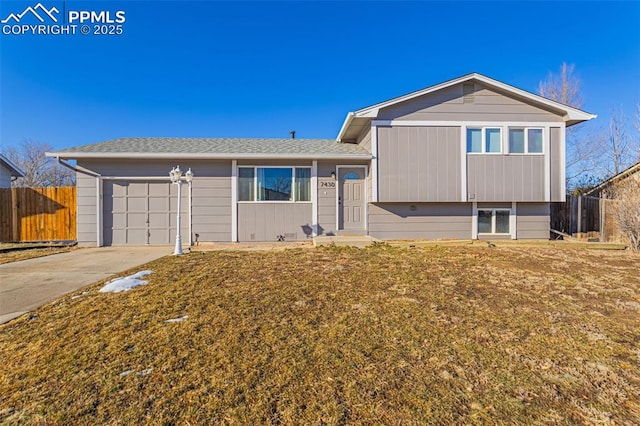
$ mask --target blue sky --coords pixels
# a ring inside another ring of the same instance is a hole
[[[123,35],[0,35],[0,151],[28,139],[48,143],[57,149],[128,136],[239,137],[287,137],[294,128],[298,137],[335,138],[347,112],[474,71],[533,92],[550,71],[557,71],[563,61],[574,64],[583,84],[584,109],[601,117],[590,125],[604,127],[611,107],[621,105],[629,116],[635,103],[640,101],[640,2],[323,2],[103,1],[41,1],[45,7],[63,10],[126,11]],[[0,19],[39,3],[1,0]]]

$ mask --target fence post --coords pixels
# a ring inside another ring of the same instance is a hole
[[[12,241],[16,242],[20,240],[20,234],[18,216],[18,199],[17,188],[13,187],[15,188],[11,188],[11,198],[12,220]]]
[[[577,234],[583,233],[582,232],[582,196],[578,196],[577,199]]]

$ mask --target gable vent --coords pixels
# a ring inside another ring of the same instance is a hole
[[[474,103],[474,99],[475,85],[474,83],[463,83],[463,103]]]

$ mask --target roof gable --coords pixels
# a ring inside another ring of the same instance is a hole
[[[348,114],[337,138],[340,141],[349,139],[353,132],[347,132],[352,124],[361,128],[365,122],[379,117],[382,111],[416,99],[439,92],[441,94],[452,94],[451,89],[469,82],[477,83],[488,89],[509,97],[537,107],[543,110],[559,115],[568,126],[595,118],[596,115],[556,102],[515,87],[476,73],[472,73],[464,76],[378,103],[355,111]],[[442,100],[444,102],[452,100],[445,95]],[[437,99],[438,95],[433,97]]]
[[[12,176],[20,177],[24,177],[25,173],[16,165],[6,157],[4,155],[0,154],[0,164],[9,170]]]

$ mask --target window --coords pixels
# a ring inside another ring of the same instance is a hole
[[[257,201],[291,201],[292,189],[292,168],[257,168]]]
[[[509,128],[509,153],[519,154],[530,153],[543,153],[543,131],[539,128]]]
[[[490,153],[501,153],[501,129],[497,128],[486,128],[485,131],[485,137],[486,145],[485,152]]]
[[[524,129],[509,129],[509,153],[525,153],[525,142]]]
[[[311,169],[305,167],[301,168],[291,167],[238,167],[238,201],[301,201],[303,202],[311,200]]]
[[[238,177],[238,201],[254,201],[255,198],[254,193],[254,168],[239,168]]]
[[[506,209],[478,209],[478,234],[510,234],[510,210]]]
[[[467,129],[467,152],[476,153],[482,153],[482,129]]]
[[[527,129],[528,139],[528,153],[543,153],[542,129]]]
[[[310,182],[311,174],[311,169],[307,168],[295,168],[295,192],[296,196],[295,201],[311,201],[311,186]]]
[[[467,128],[467,153],[498,153],[502,152],[502,145],[501,128]]]

